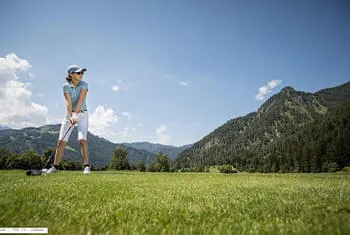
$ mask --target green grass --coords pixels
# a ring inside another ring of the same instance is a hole
[[[350,167],[348,166],[349,167],[344,167],[342,171],[340,172],[343,173],[350,173]]]
[[[90,175],[84,175],[80,172],[63,172],[53,175],[34,177],[26,176],[24,171],[0,171],[0,227],[49,227],[49,234],[349,234],[350,228],[350,174],[255,174],[241,173],[230,175],[214,173],[149,173],[127,172],[94,172]]]

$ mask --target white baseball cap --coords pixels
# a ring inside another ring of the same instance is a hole
[[[80,72],[84,72],[88,70],[85,68],[79,67],[81,66],[74,65],[70,65],[68,68],[68,74]]]

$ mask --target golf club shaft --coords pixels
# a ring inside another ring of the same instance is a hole
[[[60,141],[59,140],[55,150],[51,155],[48,160],[47,160],[45,164],[42,168],[43,169],[45,168],[48,163],[55,154],[60,145]],[[70,130],[73,126],[71,124],[68,129],[64,135],[62,139],[63,141],[64,139]]]

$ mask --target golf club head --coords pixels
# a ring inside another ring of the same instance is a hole
[[[26,172],[27,176],[37,176],[41,175],[42,171],[40,170],[33,169],[29,170]]]

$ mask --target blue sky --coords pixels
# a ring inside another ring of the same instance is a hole
[[[1,0],[0,5],[0,106],[0,124],[16,128],[44,125],[50,123],[60,123],[66,112],[62,90],[67,67],[72,64],[85,66],[88,70],[84,78],[89,84],[87,103],[90,116],[90,131],[114,142],[129,142],[146,141],[177,145],[194,143],[228,120],[257,110],[266,99],[286,86],[291,86],[298,90],[313,92],[348,82],[350,75],[350,1],[190,1],[153,1],[149,0],[135,1],[17,1]]]

